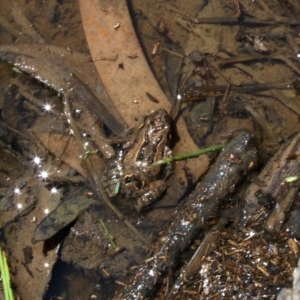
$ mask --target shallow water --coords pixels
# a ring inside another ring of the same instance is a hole
[[[299,16],[300,7],[297,1],[282,2],[266,1],[264,6],[258,2],[240,1],[241,17],[252,17],[249,23],[228,25],[228,19],[239,15],[238,8],[231,2],[221,4],[217,1],[204,1],[190,1],[188,7],[180,1],[133,1],[129,3],[131,16],[147,59],[158,81],[169,99],[175,99],[177,94],[186,92],[190,87],[190,95],[185,97],[179,114],[184,117],[191,135],[199,147],[207,146],[224,142],[240,129],[247,129],[256,133],[261,159],[260,170],[269,157],[299,131],[298,83],[291,89],[278,88],[283,82],[290,86],[299,77],[300,69],[296,54],[299,40],[296,34],[299,27],[296,21],[290,25]],[[25,75],[14,72],[7,63],[0,63],[0,86],[2,118],[1,141],[2,161],[0,167],[2,236],[8,252],[15,286],[22,286],[27,281],[27,289],[37,284],[42,288],[34,294],[25,294],[21,287],[15,289],[22,299],[32,299],[43,293],[51,277],[49,289],[43,299],[85,299],[95,296],[99,299],[109,299],[119,287],[115,280],[127,280],[127,269],[142,262],[147,255],[146,247],[102,203],[94,204],[87,210],[79,215],[77,222],[49,243],[39,242],[35,245],[31,244],[31,239],[36,226],[44,217],[45,209],[51,211],[67,196],[73,198],[83,198],[91,189],[87,179],[70,184],[62,179],[73,175],[70,166],[78,172],[80,163],[77,157],[67,161],[61,151],[69,142],[69,130],[67,122],[62,116],[63,106],[57,93]],[[90,69],[95,82],[89,84],[97,90],[95,69],[90,68],[91,61],[82,26],[78,5],[71,1],[17,1],[13,2],[3,1],[0,17],[0,44],[45,44],[66,47],[78,65],[85,62],[85,55],[76,57],[75,52],[87,55],[86,68],[82,73],[88,73]],[[132,210],[133,205],[122,199],[114,200],[119,208],[142,233],[154,238],[161,231],[177,205],[182,191],[171,188],[164,199],[151,211],[140,214]],[[236,293],[235,299],[251,299],[262,294],[264,284],[268,284],[267,293],[270,299],[290,280],[291,272],[296,264],[297,252],[294,256],[283,241],[270,239],[282,249],[282,255],[288,253],[291,258],[285,275],[287,282],[279,279],[272,289],[269,280],[259,276],[248,286],[239,283],[239,293],[229,277],[227,291],[222,282],[218,283],[224,290],[223,300],[229,298]],[[237,243],[248,237],[230,227],[220,242],[220,247],[205,265],[225,277],[216,261],[230,252],[228,232],[235,234]],[[178,299],[200,299],[204,296],[220,297],[220,289],[215,282],[211,291],[203,286],[203,280],[197,279],[180,294]],[[99,218],[104,219],[121,250],[116,254],[98,222]],[[255,85],[251,91],[235,92],[234,85],[273,83],[276,88],[261,90]],[[97,121],[89,116],[76,118],[81,128],[88,128]],[[61,174],[49,184],[41,173],[49,170],[59,170]],[[266,251],[260,243],[268,243],[260,237],[250,245],[260,253]],[[227,96],[225,90],[215,90],[214,86],[227,86],[229,82],[233,89]],[[234,274],[235,262],[244,258],[234,257],[226,267]],[[227,20],[209,20],[216,24],[207,24],[203,18],[228,17]],[[44,61],[39,68],[55,59],[45,54]],[[271,24],[254,24],[254,18],[267,21]],[[199,92],[198,85],[207,86],[212,89]],[[27,246],[33,248],[33,254],[25,254],[24,250]],[[237,57],[245,60],[232,62],[226,59]],[[54,80],[56,71],[48,72],[48,76]],[[33,163],[36,157],[42,157],[42,163]],[[71,145],[69,151],[77,154],[76,147]],[[85,105],[74,103],[86,113]],[[71,60],[67,57],[63,63],[65,68]],[[285,38],[288,32],[295,44]],[[60,193],[54,195],[51,188],[57,188]],[[126,111],[118,111],[125,120]],[[207,272],[207,281],[215,274]],[[187,169],[192,182],[196,181]],[[7,92],[11,84],[17,86]],[[243,274],[230,276],[235,279]],[[53,111],[47,111],[47,103]],[[39,51],[35,50],[32,55],[38,55]],[[183,260],[191,255],[186,253]],[[51,274],[58,255],[58,260]],[[65,135],[64,141],[60,135]]]

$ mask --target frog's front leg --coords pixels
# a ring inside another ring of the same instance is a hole
[[[137,199],[135,206],[136,210],[140,211],[144,209],[154,203],[162,194],[166,189],[167,187],[166,182],[162,180],[154,180],[156,181],[152,181],[149,183],[143,188],[135,192],[134,192],[132,196]]]

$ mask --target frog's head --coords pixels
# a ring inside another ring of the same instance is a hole
[[[165,146],[166,140],[167,140],[170,128],[170,121],[171,121],[170,117],[167,112],[163,109],[159,109],[151,114],[145,118],[144,123],[145,128],[147,133],[146,138],[152,145],[156,145],[158,146],[163,144],[163,148]]]

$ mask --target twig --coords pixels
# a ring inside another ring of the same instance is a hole
[[[293,36],[289,33],[286,34],[286,39],[290,45],[292,49],[296,55],[297,59],[298,58],[300,57],[300,49],[299,44],[298,46]]]
[[[185,56],[180,54],[177,52],[170,50],[166,48],[162,47],[161,50],[172,54],[175,56],[182,58],[185,58]]]
[[[269,25],[274,25],[275,23],[274,21],[270,21],[264,20],[248,17],[243,18],[243,20],[241,21],[235,17],[206,17],[202,18],[196,18],[192,21],[196,24],[212,24],[231,25],[238,25],[242,24],[247,25],[257,25],[255,26],[262,25],[260,26]]]
[[[219,235],[220,230],[225,226],[228,221],[226,218],[220,218],[217,224],[212,227],[205,237],[201,244],[195,252],[193,256],[186,266],[181,272],[181,274],[172,288],[165,300],[169,300],[174,299],[174,297],[183,283],[191,279],[200,270],[202,265],[205,260],[216,246]]]
[[[238,0],[233,0],[233,1],[235,8],[235,16],[236,18],[240,18],[241,16],[241,11],[240,6]]]
[[[139,237],[150,249],[151,245],[149,240],[142,235],[126,218],[111,202],[107,195],[106,196],[105,190],[101,181],[99,177],[95,171],[93,166],[88,156],[87,156],[84,162],[90,176],[90,181],[99,198],[103,200],[108,207],[112,209],[112,210],[124,223],[131,231],[135,233],[137,237]],[[67,95],[64,95],[64,100],[65,113],[71,128],[78,143],[84,158],[86,154],[86,150],[76,123],[73,119]]]
[[[266,92],[271,96],[275,98],[283,105],[295,113],[299,115],[300,115],[300,111],[299,106],[297,103],[295,103],[294,99],[290,99],[278,91],[275,92],[271,90]],[[254,81],[259,82],[265,82],[261,79],[261,75],[258,74],[248,66],[244,65],[240,63],[236,63],[235,66],[236,67],[243,72],[249,75],[253,78]],[[218,55],[222,55],[222,58],[229,58],[229,55],[225,53],[220,52]]]
[[[226,114],[225,105],[227,101],[228,96],[230,92],[231,86],[231,82],[229,81],[227,85],[226,89],[221,102],[220,104],[221,110],[224,113],[222,114]]]
[[[38,43],[42,44],[46,42],[45,41],[43,37],[37,32],[33,26],[33,24],[31,24],[27,18],[24,13],[16,3],[12,9],[11,14],[14,19],[14,21],[21,27],[21,31],[23,35],[24,34],[29,38],[32,43]]]
[[[238,19],[234,17],[206,17],[202,18],[195,18],[191,20],[189,20],[195,24],[208,24],[229,25],[240,25],[242,24],[250,26],[261,26],[274,25],[282,23],[286,23],[290,26],[296,26],[300,25],[300,21],[296,20],[288,20],[271,21],[265,20],[249,17],[245,17],[241,20]],[[187,20],[187,17],[183,19]]]
[[[296,81],[292,82],[281,82],[254,84],[232,85],[230,85],[230,91],[241,93],[258,92],[271,89],[282,89],[287,90],[295,88]],[[205,96],[209,92],[224,92],[226,93],[228,89],[228,85],[215,85],[211,86],[204,86],[194,87],[189,89],[185,92],[183,94],[184,101],[189,101],[198,100],[201,95]]]

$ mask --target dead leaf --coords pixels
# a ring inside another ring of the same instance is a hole
[[[119,112],[130,127],[134,126],[135,122],[143,116],[148,115],[153,111],[162,108],[170,111],[171,105],[167,98],[161,89],[156,80],[149,67],[135,33],[128,11],[126,1],[122,0],[116,1],[102,1],[94,0],[88,1],[80,0],[79,2],[82,20],[91,55],[94,60],[95,65],[105,89],[117,108]],[[184,163],[196,179],[207,170],[208,164],[207,156],[203,156],[196,160],[176,163],[175,172],[178,177],[184,180],[186,176],[183,170]],[[174,154],[183,153],[196,150],[198,148],[188,134],[185,124],[180,117],[176,124],[176,129],[180,138],[174,149]],[[154,103],[147,97],[146,92],[158,100],[158,103]],[[130,58],[134,53],[135,59]]]

